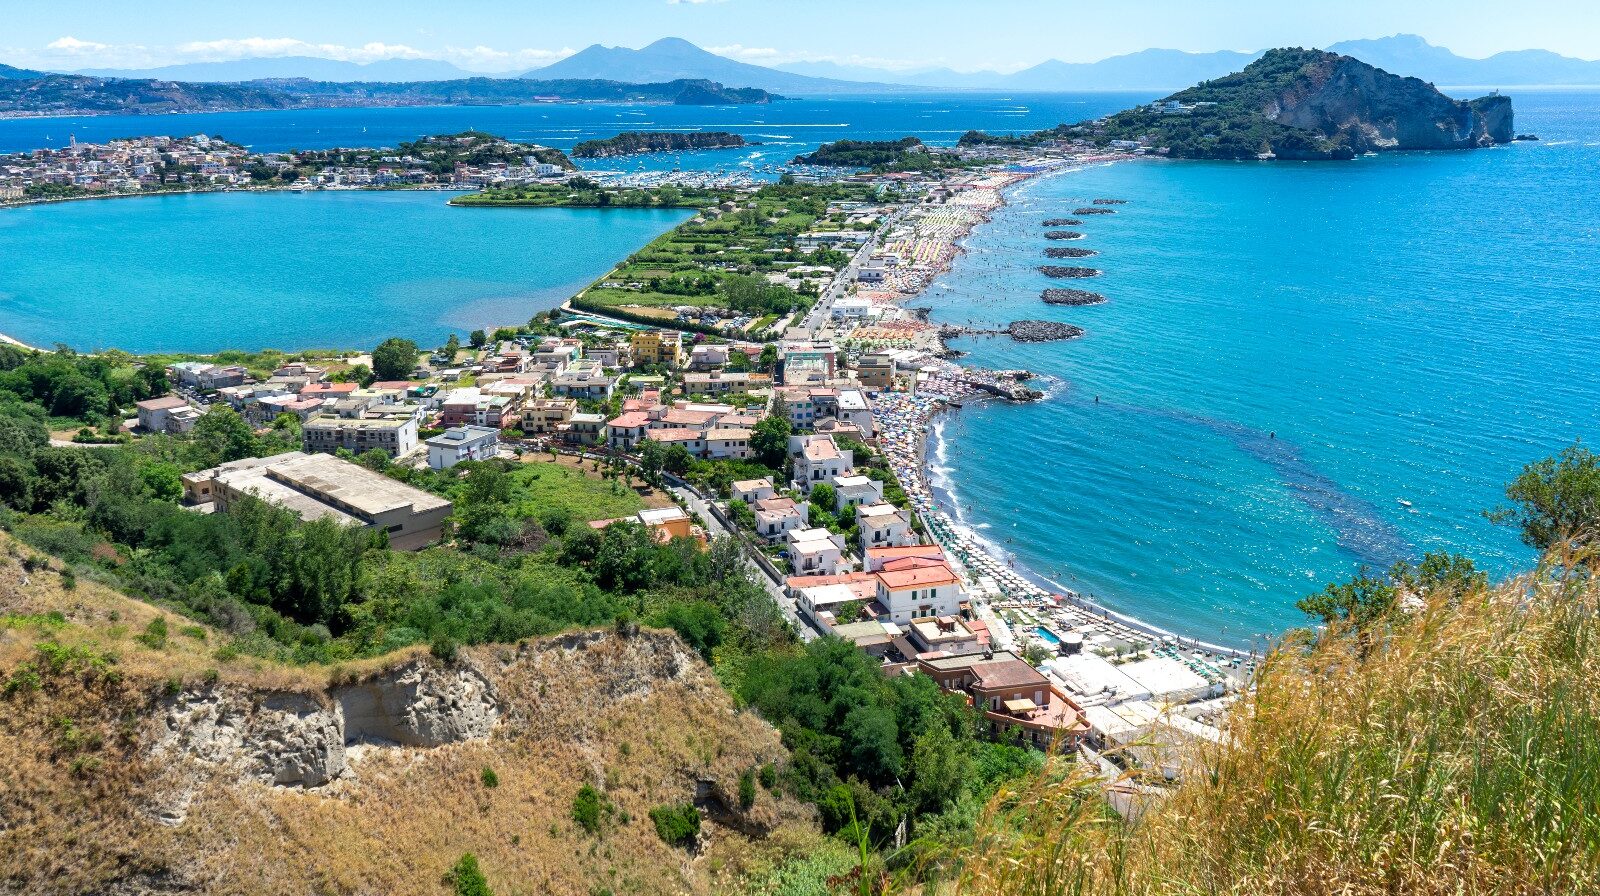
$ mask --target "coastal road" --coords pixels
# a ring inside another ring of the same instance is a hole
[[[753,579],[765,589],[777,604],[787,620],[793,625],[803,641],[808,642],[817,638],[817,633],[799,614],[794,600],[787,595],[781,584],[774,583],[755,562],[746,557],[746,563]],[[732,535],[709,510],[705,503],[693,492],[680,486],[669,486],[670,490],[683,501],[701,522],[710,537],[714,538]]]
[[[806,338],[814,337],[820,328],[831,320],[831,308],[834,301],[847,295],[850,284],[854,282],[861,266],[876,251],[878,238],[895,226],[907,211],[902,208],[885,217],[884,221],[872,232],[872,236],[857,251],[846,266],[838,272],[832,282],[796,328],[803,330]]]

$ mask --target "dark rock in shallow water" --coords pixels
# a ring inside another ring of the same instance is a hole
[[[1089,278],[1099,276],[1101,271],[1092,268],[1046,265],[1038,269],[1047,276],[1054,278],[1074,279]]]
[[[1058,322],[1034,320],[1024,320],[1010,323],[1005,332],[1018,342],[1041,342],[1061,340],[1081,337],[1086,332],[1080,327]]]
[[[1083,306],[1100,304],[1106,302],[1106,298],[1100,294],[1083,290],[1060,288],[1052,288],[1042,291],[1041,298],[1047,304],[1073,306]]]
[[[1097,256],[1098,252],[1094,250],[1072,247],[1049,247],[1044,250],[1044,256],[1054,259],[1065,258],[1083,258]]]
[[[1042,226],[1049,228],[1054,227],[1070,227],[1079,226],[1083,223],[1080,219],[1070,218],[1064,218],[1062,219],[1053,219],[1044,221]]]
[[[1530,142],[1539,141],[1540,139],[1536,134],[1518,134],[1513,137],[1513,141],[1518,142]]]
[[[1119,205],[1126,204],[1126,200],[1119,199],[1097,198],[1091,201],[1093,205],[1100,206]]]
[[[1103,215],[1108,215],[1116,213],[1114,209],[1102,207],[1086,207],[1076,209],[1071,213],[1076,216]]]
[[[1081,239],[1084,235],[1083,233],[1074,231],[1050,231],[1045,234],[1045,239],[1056,241]]]

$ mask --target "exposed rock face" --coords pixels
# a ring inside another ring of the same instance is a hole
[[[447,669],[429,664],[413,663],[360,683],[335,688],[331,694],[341,710],[346,742],[369,741],[428,747],[488,736],[500,717],[500,707],[490,684],[478,670],[468,665]]]
[[[346,746],[359,741],[425,747],[488,737],[501,715],[500,704],[489,681],[474,666],[463,664],[448,668],[418,660],[359,683],[334,687],[326,694],[251,691],[235,687],[211,685],[169,696],[152,753],[159,757],[186,757],[205,765],[225,767],[265,783],[299,787],[321,787],[347,772]],[[182,801],[162,813],[165,820],[182,820]]]
[[[1262,111],[1273,122],[1344,139],[1355,151],[1468,149],[1510,142],[1514,136],[1511,98],[1497,95],[1466,101],[1452,100],[1421,79],[1396,76],[1350,57],[1326,53],[1316,63],[1305,66],[1291,85],[1277,93]]]

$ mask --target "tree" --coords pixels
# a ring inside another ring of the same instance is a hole
[[[474,854],[465,852],[445,876],[444,881],[456,896],[492,896],[492,892]]]
[[[449,360],[453,361],[460,348],[460,340],[457,334],[451,333],[443,347],[442,352]]]
[[[823,482],[814,485],[809,496],[809,502],[815,511],[820,511],[824,514],[834,514],[837,501],[837,494],[833,485]]]
[[[228,406],[219,404],[214,406],[197,421],[191,433],[191,441],[200,465],[206,467],[254,456],[257,446],[253,431],[238,413]]]
[[[673,443],[664,450],[663,457],[663,466],[668,472],[681,477],[693,467],[693,458],[689,453],[686,447],[679,443]]]
[[[778,362],[778,350],[775,345],[769,343],[763,347],[758,360],[758,367],[762,372],[770,374],[774,372]]]
[[[1593,569],[1600,567],[1600,457],[1577,443],[1562,451],[1560,455],[1527,465],[1519,476],[1507,486],[1506,496],[1514,504],[1488,513],[1492,522],[1520,527],[1522,542],[1540,551],[1562,548],[1571,550],[1577,560]]]
[[[1349,582],[1328,584],[1323,591],[1303,598],[1296,603],[1297,608],[1308,615],[1319,618],[1329,628],[1347,627],[1361,633],[1390,612],[1396,604],[1397,589],[1385,579],[1372,576],[1363,571]]]
[[[0,456],[0,503],[20,511],[31,510],[33,502],[33,492],[32,471],[29,465],[14,457]]]
[[[488,337],[485,331],[481,329],[475,329],[469,335],[469,343],[475,349],[482,348],[487,342]]]
[[[640,465],[646,481],[653,485],[657,484],[664,465],[664,452],[660,443],[653,440],[646,439],[639,445]]]
[[[793,430],[787,418],[776,416],[768,416],[757,423],[750,438],[750,446],[759,461],[771,469],[782,470],[788,453],[788,440]]]
[[[1476,569],[1473,560],[1461,555],[1442,552],[1428,552],[1420,563],[1400,562],[1390,571],[1389,578],[1399,588],[1416,595],[1424,597],[1443,595],[1453,601],[1487,586],[1487,574]]]
[[[377,379],[387,381],[408,380],[417,364],[419,350],[415,343],[408,339],[390,338],[379,345],[372,353],[372,370]]]

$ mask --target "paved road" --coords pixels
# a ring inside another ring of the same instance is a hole
[[[774,582],[761,567],[747,557],[746,562],[754,581],[764,587],[778,605],[786,618],[793,625],[803,641],[811,641],[817,637],[817,633],[799,614],[795,601],[786,594],[783,585]],[[708,534],[713,538],[731,535],[694,493],[680,486],[669,486],[670,490],[685,502],[691,511],[700,519]]]

